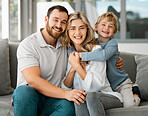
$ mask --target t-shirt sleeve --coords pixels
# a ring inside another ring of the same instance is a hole
[[[24,42],[20,44],[17,50],[17,55],[18,63],[19,67],[18,67],[20,71],[21,71],[27,68],[35,66],[39,66],[39,59],[37,53],[35,49],[35,46],[33,44]]]
[[[97,48],[96,50],[89,52],[82,52],[82,61],[106,61],[116,53],[118,52],[118,45],[116,41],[112,40],[113,41],[109,41],[104,48]]]

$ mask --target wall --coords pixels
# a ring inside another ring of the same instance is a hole
[[[148,43],[120,43],[118,44],[119,46],[119,51],[122,52],[127,52],[132,53],[143,54],[148,55]]]

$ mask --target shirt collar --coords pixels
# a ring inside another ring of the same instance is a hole
[[[41,47],[45,47],[49,46],[50,47],[54,47],[52,46],[48,44],[47,44],[42,35],[41,31],[43,29],[40,29],[40,30],[37,34],[37,39],[38,43],[40,46]],[[58,48],[62,46],[59,40],[61,38],[59,38],[56,44],[56,48]]]

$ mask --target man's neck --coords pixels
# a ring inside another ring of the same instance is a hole
[[[56,47],[57,39],[55,39],[47,33],[46,29],[44,28],[41,32],[42,35],[46,43],[54,47]]]

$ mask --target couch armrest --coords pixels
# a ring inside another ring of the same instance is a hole
[[[14,89],[16,87],[17,77],[17,59],[16,54],[17,48],[19,44],[19,42],[9,42],[9,56],[10,60],[9,58],[10,66],[10,75],[11,81],[11,85]]]

